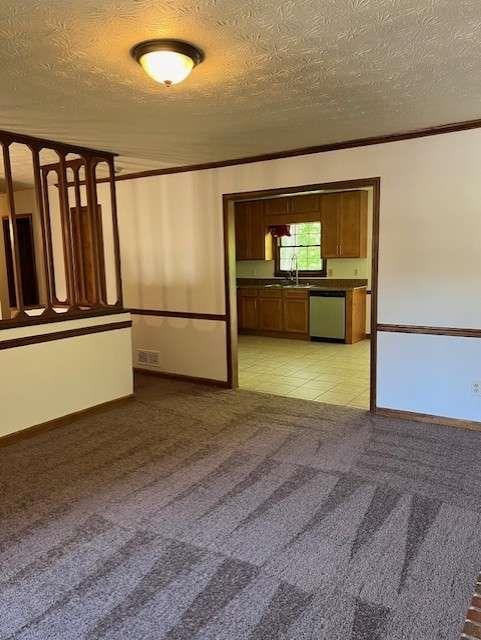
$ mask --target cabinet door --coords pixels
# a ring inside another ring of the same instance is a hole
[[[236,260],[248,260],[249,244],[248,234],[250,229],[249,218],[250,213],[247,204],[249,203],[235,203],[235,230],[236,252]]]
[[[319,194],[304,194],[306,195],[294,196],[290,198],[290,212],[294,214],[314,213],[318,214],[320,210],[320,198]]]
[[[288,205],[289,207],[289,199],[286,197],[281,197],[277,198],[273,198],[264,200],[265,212],[266,215],[279,215],[288,214],[289,212]]]
[[[341,198],[339,229],[339,257],[348,258],[363,258],[367,256],[367,193],[363,191],[353,191],[340,194]]]
[[[321,197],[321,254],[322,258],[334,258],[339,257],[340,248],[339,247],[339,225],[341,198],[339,193],[334,193],[330,194],[323,194]]]
[[[235,210],[236,260],[265,260],[272,259],[271,239],[267,232],[267,226],[264,211],[264,201],[250,201],[246,202],[236,203]]]
[[[272,238],[267,236],[267,227],[264,212],[264,201],[253,201],[248,203],[249,232],[248,235],[248,260],[266,260],[271,259],[268,248],[268,240]]]
[[[254,297],[244,297],[240,296],[238,299],[239,301],[238,316],[238,329],[248,329],[253,330],[258,329],[259,324],[258,319],[258,300]]]
[[[283,331],[283,303],[281,298],[259,298],[259,328],[268,331]]]
[[[308,324],[309,310],[309,303],[308,299],[296,298],[286,298],[284,301],[284,330],[288,332],[304,334],[308,334],[309,328]]]

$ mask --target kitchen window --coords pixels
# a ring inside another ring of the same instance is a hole
[[[327,265],[326,260],[321,259],[321,222],[306,222],[290,224],[290,236],[284,236],[277,239],[276,256],[276,275],[282,276],[286,276],[296,268],[296,257],[297,259],[297,266],[300,276],[326,276],[326,269]]]

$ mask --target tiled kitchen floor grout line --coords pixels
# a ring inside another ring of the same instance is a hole
[[[266,338],[255,336],[239,336],[239,367],[240,387],[245,389],[336,404],[345,405],[369,409],[369,341],[350,345],[326,343],[315,343],[273,338]]]

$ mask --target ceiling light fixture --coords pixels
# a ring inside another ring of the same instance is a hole
[[[204,58],[203,52],[192,44],[183,41],[170,39],[156,39],[142,42],[134,46],[131,51],[131,55],[142,67],[147,74],[156,81],[168,87],[181,82],[188,76],[194,67],[202,62]]]

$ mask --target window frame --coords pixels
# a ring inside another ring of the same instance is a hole
[[[288,277],[292,272],[280,269],[280,258],[281,238],[273,238],[275,251],[274,250],[275,265],[275,276],[280,277]],[[323,266],[321,270],[304,270],[298,269],[299,277],[327,277],[327,259],[321,257]],[[308,222],[313,222],[313,220],[309,220],[307,221],[299,221],[288,223],[291,226],[297,224],[302,224]],[[319,246],[321,251],[322,243],[322,225],[321,227],[321,242]],[[292,246],[299,247],[304,245],[294,245]],[[316,245],[305,245],[308,246],[318,246]]]

